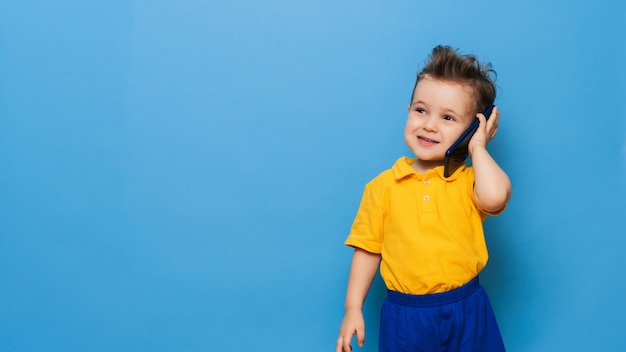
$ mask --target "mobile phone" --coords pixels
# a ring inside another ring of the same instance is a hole
[[[477,117],[469,127],[452,145],[446,152],[444,163],[444,177],[450,177],[465,161],[468,155],[468,145],[470,140],[476,131],[479,125],[479,119]],[[488,120],[495,105],[492,105],[483,112],[484,115]]]

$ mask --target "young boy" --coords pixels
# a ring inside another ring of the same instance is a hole
[[[495,102],[495,86],[490,76],[493,71],[490,65],[483,65],[472,55],[460,55],[451,47],[437,46],[433,51],[424,68],[418,75],[410,103],[404,135],[405,142],[417,159],[402,157],[390,169],[383,172],[366,185],[361,204],[345,244],[355,248],[351,266],[345,304],[345,313],[336,347],[337,352],[352,351],[350,344],[355,333],[359,347],[364,345],[365,328],[362,306],[378,268],[389,292],[381,311],[379,346],[380,352],[421,351],[504,351],[504,346],[488,297],[478,281],[478,275],[488,259],[482,224],[487,215],[496,215],[503,211],[511,195],[511,181],[486,150],[487,143],[496,135],[499,117],[498,108],[494,108],[488,120],[481,113]],[[473,167],[462,166],[446,179],[443,174],[445,152],[476,117],[481,122],[468,147]]]

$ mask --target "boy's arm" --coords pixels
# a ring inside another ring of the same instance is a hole
[[[471,158],[475,176],[474,193],[475,200],[480,208],[488,212],[496,212],[504,207],[510,198],[511,194],[511,183],[509,178],[487,151],[486,148],[487,143],[496,135],[497,131],[499,116],[499,112],[497,106],[493,110],[489,120],[487,120],[482,114],[478,114],[480,124],[478,129],[469,144],[468,149]]]
[[[372,282],[377,272],[381,259],[381,254],[371,253],[356,247],[352,260],[345,304],[345,313],[336,347],[336,352],[348,352],[352,350],[350,345],[353,335],[357,334],[357,342],[360,347],[364,346],[365,338],[365,325],[362,311],[362,307]]]

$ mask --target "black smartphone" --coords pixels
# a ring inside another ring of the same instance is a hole
[[[477,117],[469,127],[452,145],[446,152],[444,163],[444,177],[450,177],[465,161],[468,155],[468,145],[470,140],[476,131],[479,125],[479,119]],[[492,105],[484,111],[483,114],[488,120],[495,105]]]

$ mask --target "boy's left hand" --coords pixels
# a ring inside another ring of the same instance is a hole
[[[498,123],[500,114],[497,106],[495,106],[492,111],[488,121],[482,113],[478,113],[476,117],[480,120],[479,126],[475,133],[472,137],[468,145],[468,151],[471,158],[473,149],[476,147],[481,147],[486,148],[486,147],[490,140],[494,138],[497,132],[498,128]]]

